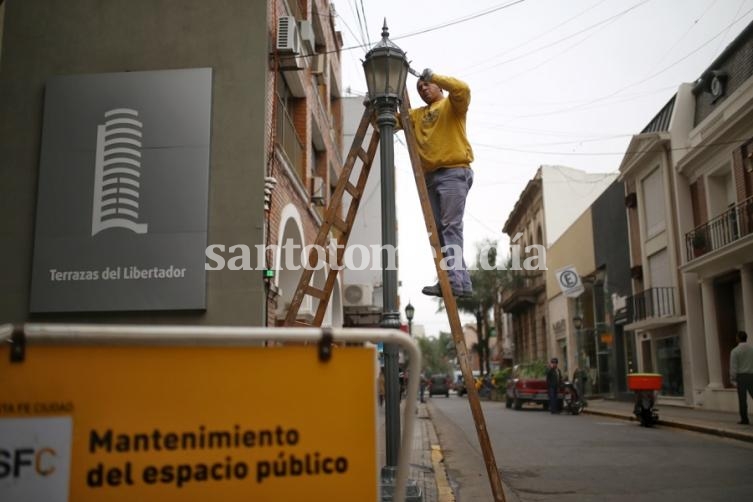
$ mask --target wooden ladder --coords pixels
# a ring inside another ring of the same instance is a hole
[[[306,268],[300,278],[298,286],[291,302],[285,322],[286,326],[320,326],[335,283],[337,272],[342,266],[343,256],[379,140],[379,133],[375,127],[366,151],[363,146],[367,130],[372,121],[373,107],[367,105],[335,190],[325,213],[325,220],[320,229],[315,244],[323,247],[333,226],[340,231],[336,260],[338,268],[330,268],[323,290],[310,285],[314,267],[320,262],[314,246],[308,258],[310,266]],[[434,260],[455,347],[467,391],[470,406],[495,502],[505,502],[501,479],[497,468],[477,390],[475,386],[468,352],[455,299],[453,295],[447,271],[441,265],[443,257],[414,133],[409,117],[409,98],[406,90],[400,108],[400,120],[406,141],[426,227],[433,253]],[[296,319],[305,294],[319,299],[316,313],[312,325]],[[345,221],[340,218],[343,195],[346,191],[353,197]],[[363,161],[356,186],[349,183],[357,159]]]
[[[362,197],[379,142],[379,131],[374,128],[370,139],[366,147],[366,135],[370,125],[374,107],[366,106],[350,150],[329,203],[325,211],[324,220],[319,229],[314,245],[307,258],[309,266],[304,267],[296,290],[291,300],[284,324],[288,326],[321,326],[336,280],[338,271],[342,268],[345,250]],[[319,301],[311,324],[297,319],[302,302],[307,295]],[[330,266],[326,276],[324,287],[319,289],[311,284],[312,275],[322,260],[333,265],[332,257],[336,266]],[[333,226],[337,231],[337,247],[333,256],[329,245],[330,236]],[[344,220],[341,216],[344,211],[343,200],[346,192],[352,197]],[[322,257],[318,255],[318,250],[324,250],[328,255]],[[351,177],[356,180],[355,185],[351,181]]]

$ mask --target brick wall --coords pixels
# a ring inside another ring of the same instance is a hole
[[[339,106],[335,107],[324,101],[330,99],[330,86],[341,80],[339,54],[334,52],[339,45],[339,36],[335,33],[331,18],[327,14],[331,11],[327,0],[315,0],[295,4],[297,12],[287,13],[285,2],[272,0],[274,7],[269,9],[270,46],[274,47],[277,19],[280,15],[293,14],[299,19],[309,19],[320,18],[324,27],[322,40],[317,39],[317,52],[327,52],[330,69],[330,80],[321,93],[315,82],[316,77],[307,69],[299,70],[307,83],[305,97],[291,100],[289,112],[296,130],[303,143],[303,167],[300,171],[293,166],[284,165],[284,156],[274,154],[276,146],[271,133],[267,142],[268,174],[276,179],[277,183],[271,197],[270,209],[267,215],[267,234],[266,245],[276,245],[280,237],[281,212],[286,205],[292,203],[300,216],[303,228],[303,245],[314,244],[319,228],[318,222],[310,211],[311,178],[315,175],[328,179],[329,171],[328,166],[331,162],[337,172],[341,170],[338,153],[342,139],[337,137],[334,143],[328,132],[334,122],[339,125],[338,135],[342,134],[341,124],[342,120]],[[275,79],[283,79],[282,73],[275,75],[270,67],[267,105],[269,109],[267,114],[270,130],[275,127],[273,106],[277,106],[275,95]],[[315,120],[318,124],[323,133],[324,150],[312,156],[312,127]],[[277,306],[276,298],[267,298],[267,325],[276,325],[275,313]],[[267,264],[272,267],[274,258],[268,255]],[[332,117],[325,112],[332,109]]]

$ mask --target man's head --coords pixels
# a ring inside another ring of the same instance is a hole
[[[557,358],[553,358],[550,360],[550,364],[553,366],[559,365],[558,364],[558,360]]]
[[[417,90],[419,95],[426,104],[429,105],[443,98],[443,93],[441,88],[437,85],[433,83],[423,79],[419,79],[417,83]]]
[[[739,342],[747,342],[747,335],[745,331],[739,331],[737,334],[737,338]]]

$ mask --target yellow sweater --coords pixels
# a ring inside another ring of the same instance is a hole
[[[436,84],[442,89],[448,92],[448,96],[430,105],[410,110],[410,119],[415,132],[418,145],[418,149],[424,172],[430,172],[442,167],[469,167],[474,158],[472,149],[468,141],[466,133],[466,116],[470,100],[470,89],[466,83],[451,77],[434,74],[431,81]]]

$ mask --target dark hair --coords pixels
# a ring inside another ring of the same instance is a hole
[[[740,342],[746,342],[747,340],[747,335],[745,331],[740,331],[737,333],[737,337]]]
[[[558,359],[556,358],[552,358],[550,361],[550,363],[558,363]]]

